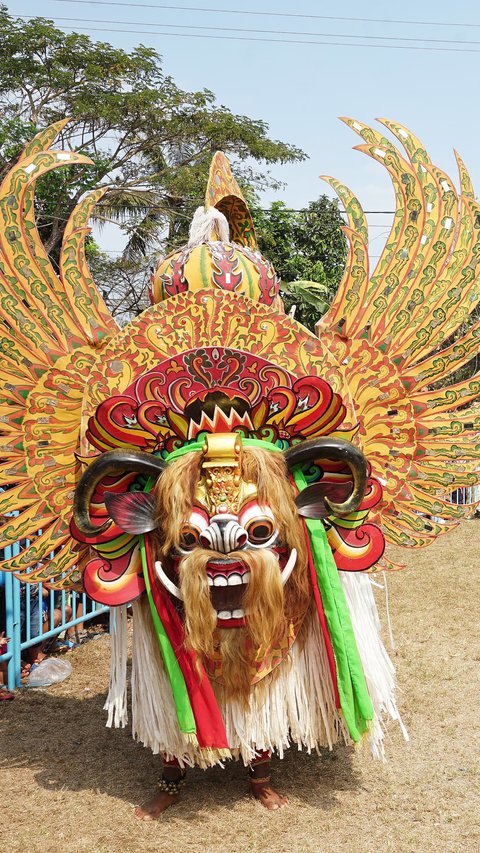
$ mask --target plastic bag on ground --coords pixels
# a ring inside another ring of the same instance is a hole
[[[72,670],[71,663],[67,660],[61,660],[57,658],[50,657],[44,659],[30,671],[26,682],[28,687],[39,687],[48,686],[63,681],[71,674]]]

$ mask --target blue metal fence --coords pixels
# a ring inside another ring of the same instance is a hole
[[[480,486],[467,487],[460,487],[451,493],[450,499],[453,503],[460,504],[473,504],[480,501]]]
[[[85,593],[45,591],[44,584],[23,584],[10,573],[0,572],[0,596],[4,594],[5,608],[5,635],[10,639],[5,653],[0,656],[0,663],[7,663],[7,685],[10,690],[20,686],[22,653],[26,650],[58,636],[69,629],[84,623],[109,611],[108,607],[97,604],[87,597]],[[8,559],[18,553],[18,545],[4,549],[3,558]]]

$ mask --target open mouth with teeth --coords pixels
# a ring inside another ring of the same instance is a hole
[[[250,579],[250,572],[245,564],[238,560],[226,558],[215,558],[207,564],[206,570],[212,604],[217,614],[217,624],[219,628],[229,628],[242,627],[245,623],[245,618],[249,616],[242,607],[246,589]],[[296,564],[297,552],[293,548],[288,557],[279,554],[279,568],[281,572],[282,584],[285,585]],[[165,572],[160,561],[156,561],[155,566],[157,577],[169,592],[178,599],[183,599],[180,589]]]
[[[245,613],[242,604],[246,588],[250,579],[250,573],[244,564],[238,561],[226,559],[209,563],[206,570],[212,605],[217,613],[217,621],[221,627],[227,627],[234,622],[243,624]]]

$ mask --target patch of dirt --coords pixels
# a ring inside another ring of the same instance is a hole
[[[14,702],[2,702],[0,752],[2,799],[0,823],[1,850],[35,853],[135,853],[195,853],[198,849],[210,853],[320,853],[431,853],[474,853],[480,849],[479,743],[478,704],[480,641],[479,574],[480,522],[470,521],[421,552],[391,549],[393,559],[407,563],[406,570],[389,576],[390,609],[396,645],[392,653],[400,684],[398,703],[411,737],[406,745],[395,723],[388,726],[386,764],[372,761],[367,750],[336,749],[317,758],[291,749],[283,761],[274,762],[276,787],[291,798],[289,807],[270,814],[248,796],[245,770],[236,762],[211,771],[192,771],[181,801],[156,823],[139,823],[133,819],[133,806],[149,798],[159,774],[160,760],[131,739],[128,730],[106,730],[102,708],[109,671],[109,636],[102,636],[69,654],[74,673],[66,682],[45,690],[20,690]],[[377,589],[380,609],[384,616],[383,593]]]

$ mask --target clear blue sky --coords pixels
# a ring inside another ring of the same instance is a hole
[[[130,51],[139,42],[155,48],[163,57],[165,69],[183,89],[210,88],[230,110],[268,121],[271,136],[294,143],[306,151],[310,159],[303,163],[275,168],[274,175],[287,183],[287,189],[276,196],[292,207],[301,207],[325,190],[318,174],[331,174],[350,186],[366,209],[393,209],[393,194],[382,167],[350,148],[362,141],[336,118],[343,114],[371,124],[378,115],[401,121],[421,138],[434,161],[457,182],[452,149],[457,148],[468,166],[476,187],[480,187],[480,162],[478,92],[480,76],[480,5],[467,0],[389,3],[373,0],[369,3],[275,0],[172,0],[165,5],[194,7],[196,11],[160,8],[160,0],[138,0],[122,5],[61,0],[5,0],[11,14],[50,17],[59,26],[87,33],[91,38],[109,42]],[[416,24],[296,17],[303,15],[332,16],[410,21]],[[249,39],[279,39],[275,42],[178,36],[175,32]],[[340,44],[287,44],[282,39],[344,43]],[[379,226],[390,218],[372,217],[376,228],[371,237],[381,234]],[[259,30],[251,32],[192,29],[195,27]],[[240,14],[200,11],[201,7],[219,10],[239,10]],[[375,48],[380,36],[393,39]],[[395,49],[393,45],[409,46],[422,49]],[[270,12],[278,16],[254,15],[247,13]]]

